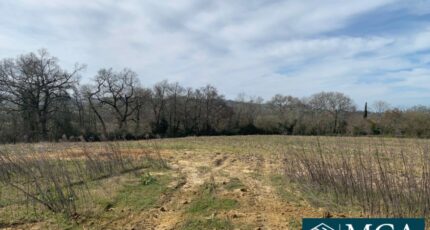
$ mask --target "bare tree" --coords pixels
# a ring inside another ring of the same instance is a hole
[[[57,58],[50,56],[46,50],[39,50],[37,54],[33,53],[25,54],[15,59],[5,59],[0,64],[0,90],[2,99],[14,105],[14,110],[20,111],[29,125],[29,135],[32,139],[40,137],[44,139],[48,139],[48,122],[52,116],[59,108],[56,103],[69,96],[69,92],[78,81],[78,73],[86,67],[81,65],[76,65],[72,72],[65,71],[59,66]]]
[[[268,102],[272,109],[273,110],[282,115],[286,115],[287,112],[295,107],[299,106],[301,103],[299,99],[295,97],[289,96],[285,96],[278,94],[277,94]]]
[[[269,107],[270,107],[273,114],[278,117],[282,132],[292,133],[298,121],[302,117],[303,103],[298,98],[290,96],[285,96],[280,94],[276,94],[268,103]]]
[[[391,106],[386,102],[381,100],[380,100],[373,102],[372,107],[373,111],[377,114],[378,118],[380,118],[384,112],[385,112],[390,109]]]
[[[168,126],[167,122],[165,118],[165,111],[166,103],[170,88],[169,83],[165,80],[156,84],[153,88],[153,90],[151,98],[151,102],[154,119],[153,125],[153,132],[157,133],[158,134],[164,134],[167,130]]]
[[[108,135],[106,124],[103,117],[99,111],[100,108],[98,108],[100,104],[96,102],[95,103],[96,97],[95,95],[98,95],[101,91],[101,85],[97,85],[95,90],[90,89],[92,88],[92,87],[88,85],[84,85],[81,90],[82,94],[86,99],[91,110],[96,116],[100,123],[102,127],[102,133],[103,135],[101,139],[105,139],[109,136]]]
[[[218,94],[218,90],[214,86],[208,85],[200,89],[201,93],[201,104],[202,108],[203,120],[202,124],[203,124],[202,130],[204,134],[211,134],[215,133],[222,120],[224,120],[229,117],[233,114],[231,107],[227,106],[226,102],[223,95]]]
[[[244,93],[240,93],[236,99],[235,106],[234,104],[235,119],[234,124],[235,122],[235,126],[240,127],[251,125],[254,125],[256,118],[256,117],[260,115],[261,111],[262,104],[264,100],[260,97],[257,97],[253,96],[247,97]]]
[[[184,133],[187,134],[192,133],[193,128],[194,128],[192,124],[193,124],[193,117],[194,117],[192,112],[196,110],[192,110],[192,107],[195,101],[194,92],[195,91],[191,88],[187,88],[186,91],[184,98],[185,97],[183,105],[183,110],[182,108],[183,114],[183,121]]]
[[[342,93],[336,92],[321,92],[316,94],[312,95],[309,101],[310,106],[316,111],[321,112],[328,112],[332,116],[333,122],[333,132],[336,133],[339,131],[339,120],[344,116],[346,112],[350,112],[355,111],[355,107],[352,99]]]
[[[99,103],[110,108],[117,121],[117,129],[123,135],[128,131],[128,122],[130,118],[139,107],[135,100],[136,88],[139,84],[136,73],[128,69],[125,69],[120,72],[116,72],[111,69],[101,69],[98,73],[94,80],[95,81],[97,90],[91,94],[97,99]]]
[[[150,101],[151,93],[150,89],[146,89],[141,87],[137,87],[135,91],[135,102],[134,102],[136,107],[135,114],[134,118],[132,119],[135,123],[135,126],[134,131],[136,135],[140,135],[141,129],[141,118],[144,111],[145,105]]]
[[[100,137],[110,139],[119,137],[124,138],[132,135],[139,137],[155,135],[167,136],[227,134],[280,133],[307,135],[343,134],[347,132],[359,135],[371,134],[398,135],[426,137],[430,136],[429,108],[424,106],[414,107],[406,110],[391,108],[389,104],[383,101],[377,101],[372,104],[368,119],[362,119],[363,115],[356,113],[353,101],[345,94],[334,92],[321,92],[304,99],[278,94],[265,104],[261,98],[241,95],[234,101],[228,100],[214,87],[210,85],[196,89],[182,87],[179,83],[159,82],[150,89],[140,87],[136,73],[127,69],[117,72],[111,69],[101,69],[90,84],[79,87],[79,75],[84,66],[76,64],[70,73],[59,66],[58,59],[49,55],[44,49],[38,52],[21,55],[13,59],[4,59],[0,61],[0,142],[51,140],[57,140],[63,137],[84,136],[86,140],[96,140]]]

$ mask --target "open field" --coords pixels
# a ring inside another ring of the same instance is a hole
[[[429,175],[427,150],[430,141],[421,139],[399,139],[356,137],[235,136],[229,137],[189,137],[185,138],[107,143],[51,143],[12,145],[1,146],[0,171],[0,227],[23,229],[259,229],[300,229],[302,217],[333,217],[388,216],[427,216],[429,205],[427,200]]]

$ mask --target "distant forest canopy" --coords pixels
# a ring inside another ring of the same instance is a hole
[[[145,88],[139,83],[137,74],[129,69],[120,70],[102,69],[91,80],[90,84],[80,85],[79,75],[85,66],[77,65],[71,70],[66,70],[59,66],[58,59],[49,55],[46,50],[41,50],[36,53],[25,54],[13,59],[0,60],[0,142],[5,143],[66,140],[75,141],[83,140],[90,141],[128,139],[138,139],[158,137],[175,137],[193,135],[278,134],[305,135],[376,135],[426,137],[430,137],[430,108],[421,106],[403,110],[391,107],[383,101],[374,102],[367,107],[367,103],[358,111],[352,99],[346,95],[338,92],[322,92],[303,99],[278,94],[265,103],[261,97],[246,97],[242,94],[234,101],[225,99],[214,86],[208,85],[198,89],[185,88],[177,83],[162,81],[149,88]]]

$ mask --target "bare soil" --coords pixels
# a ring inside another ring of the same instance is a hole
[[[241,206],[236,209],[211,213],[207,218],[218,218],[230,220],[237,229],[297,229],[301,224],[301,218],[307,217],[344,216],[341,214],[329,213],[325,210],[312,207],[304,201],[294,202],[281,198],[276,188],[270,183],[270,177],[280,173],[282,161],[280,156],[257,154],[197,153],[189,151],[177,152],[165,152],[161,154],[167,159],[177,179],[171,186],[175,188],[171,194],[163,194],[162,202],[159,207],[120,219],[103,225],[103,228],[112,229],[180,229],[187,218],[187,205],[195,198],[204,183],[215,183],[218,196],[237,200]],[[240,189],[226,190],[223,185],[227,183],[232,178],[238,178],[244,186]]]

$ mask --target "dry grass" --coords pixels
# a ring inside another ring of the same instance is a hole
[[[89,148],[85,144],[68,149],[59,149],[54,153],[53,146],[41,147],[25,145],[20,148],[11,149],[9,145],[0,150],[0,209],[7,208],[11,213],[11,220],[1,220],[0,225],[11,226],[18,224],[22,221],[37,220],[39,215],[45,215],[47,211],[61,215],[69,220],[78,220],[82,214],[91,210],[94,206],[94,202],[97,198],[94,193],[95,182],[122,175],[132,173],[138,177],[144,168],[165,168],[166,164],[158,154],[151,154],[143,148],[139,153],[122,148],[116,143],[105,143],[97,148]]]
[[[195,137],[142,141],[94,143],[51,143],[8,145],[0,146],[0,226],[25,228],[40,223],[57,223],[54,227],[50,224],[42,226],[48,228],[66,228],[76,226],[116,228],[122,225],[144,227],[170,226],[191,229],[200,224],[207,227],[222,226],[231,227],[249,225],[251,229],[256,226],[267,226],[274,229],[298,226],[301,217],[323,217],[327,211],[336,216],[347,216],[356,217],[360,215],[385,216],[429,216],[429,179],[430,175],[428,150],[429,140],[379,138],[270,136],[235,136],[230,137]],[[217,197],[201,196],[201,187],[206,184],[217,184]],[[231,205],[231,209],[217,208],[230,203],[217,203],[226,199],[238,200],[240,206]],[[208,212],[200,211],[202,207],[207,207]],[[167,207],[168,211],[162,211],[160,207]],[[179,178],[184,178],[184,182],[179,183]],[[209,179],[215,174],[215,181]],[[206,221],[208,216],[214,219]]]
[[[375,140],[369,143],[355,142],[346,142],[340,138],[337,143],[328,143],[323,140],[317,139],[312,143],[303,144],[300,148],[290,148],[285,155],[285,168],[288,178],[292,181],[298,183],[307,190],[320,191],[327,194],[332,194],[336,202],[342,205],[359,206],[364,213],[374,216],[415,217],[429,216],[430,212],[430,168],[430,155],[428,143],[397,140],[396,144],[391,145],[382,140]]]

